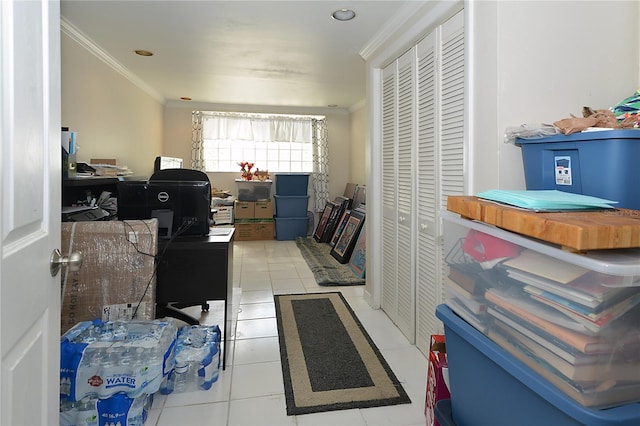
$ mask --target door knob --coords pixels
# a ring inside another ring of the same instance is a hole
[[[51,254],[50,263],[50,270],[51,276],[56,276],[63,265],[68,265],[69,269],[74,272],[79,271],[82,265],[83,259],[82,252],[72,252],[68,257],[62,256],[60,250],[56,248]]]

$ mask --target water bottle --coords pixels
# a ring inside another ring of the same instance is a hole
[[[101,341],[113,341],[114,326],[113,322],[109,321],[109,322],[104,323],[101,328],[101,331],[99,339]]]
[[[129,410],[127,418],[127,426],[143,426],[144,422],[146,419],[146,402],[149,396],[143,395],[135,399]]]
[[[128,333],[128,327],[126,322],[121,321],[117,321],[114,323],[113,340],[116,341],[126,340]]]
[[[82,343],[89,344],[93,343],[97,341],[100,335],[100,327],[93,325],[89,327],[78,336],[78,340]]]
[[[188,389],[189,381],[191,375],[190,373],[191,367],[189,363],[185,362],[175,366],[174,373],[173,387],[173,391],[178,393],[186,391]]]

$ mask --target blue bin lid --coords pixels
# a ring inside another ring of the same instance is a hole
[[[603,130],[579,132],[569,135],[563,135],[563,134],[539,138],[531,139],[516,138],[515,144],[518,145],[536,143],[572,142],[603,140],[620,139],[640,139],[640,129],[617,129],[615,130]]]

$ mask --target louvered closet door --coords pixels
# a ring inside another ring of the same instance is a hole
[[[397,316],[397,224],[397,210],[396,195],[397,181],[396,174],[397,104],[396,89],[397,65],[395,61],[383,70],[382,91],[382,159],[381,177],[382,199],[382,284],[381,307],[395,323]]]
[[[411,343],[415,343],[415,278],[414,271],[415,235],[413,222],[415,167],[414,163],[415,117],[415,47],[398,58],[398,113],[397,168],[398,250],[397,266],[398,270],[397,282],[398,294],[396,324]]]
[[[464,86],[465,74],[465,55],[464,51],[465,41],[464,18],[463,12],[459,12],[441,26],[441,126],[441,131],[439,157],[439,165],[441,180],[439,192],[440,202],[437,210],[445,209],[448,196],[465,194],[464,160],[465,98]],[[445,300],[444,277],[446,271],[444,245],[440,240],[440,285],[440,292],[441,300]],[[440,228],[439,235],[443,234]]]
[[[464,30],[464,14],[460,12],[441,26],[441,86],[441,123],[440,156],[441,183],[440,200],[442,206],[446,207],[446,200],[449,195],[464,195],[464,76],[464,65],[465,61],[464,50],[465,35]]]
[[[446,208],[446,200],[448,195],[462,195],[464,191],[464,16],[462,11],[435,29],[436,30],[418,44],[418,87],[417,184],[418,190],[417,201],[418,231],[416,293],[417,307],[416,330],[416,345],[424,354],[428,353],[430,335],[444,331],[442,324],[435,316],[435,307],[445,300],[443,282],[445,274],[441,224],[438,218],[440,210]]]
[[[440,328],[435,322],[434,310],[440,300],[437,269],[439,264],[438,231],[437,220],[438,192],[437,145],[438,132],[437,119],[438,101],[437,96],[439,88],[438,83],[436,45],[436,32],[433,32],[419,43],[417,47],[417,91],[418,95],[417,114],[417,166],[416,170],[417,184],[417,210],[418,224],[416,256],[417,256],[416,279],[416,345],[424,354],[428,353],[430,335]]]

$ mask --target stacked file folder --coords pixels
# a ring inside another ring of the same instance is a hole
[[[571,193],[555,190],[490,190],[476,194],[479,198],[502,203],[517,207],[538,211],[561,211],[565,210],[570,211],[596,209],[610,209],[615,208],[610,204],[617,204],[617,201],[608,200],[600,198],[584,195]]]

